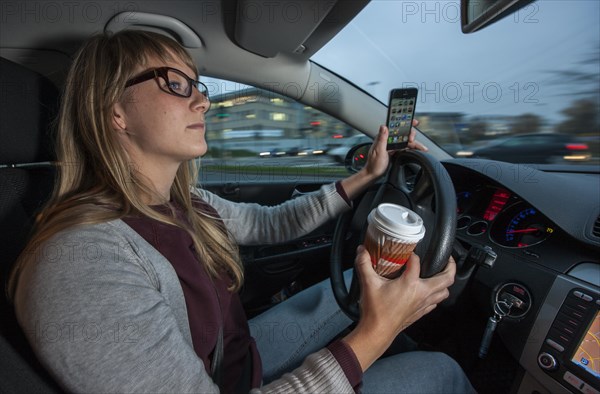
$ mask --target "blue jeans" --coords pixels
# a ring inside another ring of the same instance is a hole
[[[300,366],[306,356],[323,348],[337,335],[353,322],[339,309],[333,296],[330,281],[326,280],[301,292],[249,321],[251,334],[255,339],[263,362],[263,378],[265,384]],[[364,373],[362,392],[369,393],[470,393],[475,392],[462,370],[454,360],[442,353],[426,352],[406,352],[381,359],[376,362]],[[349,270],[343,274],[348,284],[353,272]]]

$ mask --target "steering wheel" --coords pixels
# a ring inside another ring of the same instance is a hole
[[[331,283],[335,298],[341,309],[354,321],[358,321],[360,315],[358,302],[360,294],[358,279],[354,273],[350,289],[347,289],[343,276],[344,252],[350,250],[355,251],[357,245],[363,241],[366,230],[368,213],[382,202],[389,202],[404,206],[419,214],[424,221],[426,232],[424,239],[417,246],[415,253],[420,256],[421,267],[420,276],[424,278],[432,276],[444,269],[451,254],[455,236],[456,214],[456,197],[454,188],[449,175],[440,162],[431,155],[416,150],[408,150],[395,153],[386,179],[373,196],[364,195],[357,207],[341,216],[338,220],[332,241],[331,262]],[[348,234],[354,234],[353,240],[358,237],[358,242],[348,246]]]

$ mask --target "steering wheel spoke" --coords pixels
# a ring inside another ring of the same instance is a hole
[[[432,183],[429,177],[421,170],[416,176],[416,181],[413,187],[412,191],[409,192],[409,198],[415,205],[420,206],[424,206],[425,199],[430,201],[434,192]]]

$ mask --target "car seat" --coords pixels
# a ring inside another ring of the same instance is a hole
[[[6,284],[11,267],[23,249],[30,233],[36,214],[51,194],[55,176],[51,138],[50,125],[55,117],[59,99],[58,91],[52,83],[42,76],[16,63],[0,57],[0,240],[0,292],[0,393],[33,392],[52,393],[61,391],[37,360],[18,325],[12,308],[5,295]]]

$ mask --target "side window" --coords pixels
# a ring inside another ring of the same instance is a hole
[[[208,150],[201,160],[201,182],[322,182],[343,178],[349,174],[342,163],[350,147],[371,139],[344,123],[320,111],[289,98],[269,91],[246,85],[218,79],[207,78],[202,80],[209,89],[211,108],[206,115],[206,136]]]
[[[531,141],[527,141],[529,140],[525,138],[508,138],[503,144],[502,142],[502,146],[509,147],[516,147],[525,144],[527,144]]]

